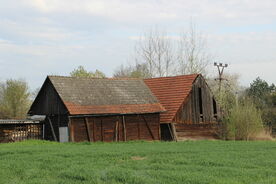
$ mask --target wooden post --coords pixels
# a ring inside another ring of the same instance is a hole
[[[143,120],[144,120],[149,131],[153,139],[154,141],[155,139],[154,134],[153,133],[148,124],[148,123],[143,115],[142,116]]]
[[[138,138],[140,141],[140,123],[138,121]],[[138,116],[139,116],[139,115],[138,114]]]
[[[88,119],[86,116],[85,118],[84,118],[87,132],[88,141],[91,142],[91,135],[89,126]]]
[[[127,141],[126,134],[126,129],[125,118],[123,114],[123,123],[124,137],[124,141]]]
[[[74,142],[74,126],[73,126],[71,118],[69,116],[69,137],[71,142]]]
[[[46,139],[45,138],[45,121],[43,121],[42,128],[42,140]]]
[[[115,140],[117,143],[118,139],[118,123],[120,122],[116,121],[115,128]]]
[[[93,118],[92,125],[93,131],[92,129],[93,135],[93,142],[97,141],[95,139],[95,121],[94,123],[95,120]]]
[[[101,140],[103,143],[104,140],[104,136],[103,125],[102,118],[101,121]]]
[[[174,139],[177,143],[178,139],[176,131],[175,126],[172,122],[171,124],[174,136]]]
[[[171,127],[169,123],[166,125],[168,125],[169,131],[173,140],[175,140],[175,137],[171,129]]]
[[[47,117],[49,121],[52,133],[53,136],[55,141],[57,141],[57,138],[53,127],[51,119],[50,119],[48,115]]]
[[[118,141],[120,141],[120,121],[119,123],[120,120],[118,116]]]

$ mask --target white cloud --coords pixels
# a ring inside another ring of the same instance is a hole
[[[26,40],[30,40],[31,41],[35,39],[38,40],[36,39],[47,41],[60,41],[68,39],[72,37],[74,35],[71,32],[60,28],[44,25],[35,26],[36,22],[29,23],[25,23],[14,21],[7,19],[4,19],[0,20],[0,27],[2,28],[1,32],[4,32],[10,35],[14,35],[14,37],[22,37]],[[47,19],[41,19],[35,18],[34,21],[47,21]]]
[[[7,44],[11,43],[11,41],[3,39],[0,38],[0,45],[3,44]]]
[[[217,0],[193,0],[195,1],[187,0],[158,0],[160,1],[152,0],[142,0],[138,1],[130,0],[58,0],[24,0],[31,6],[45,13],[83,13],[121,21],[136,21],[141,20],[146,21],[170,19],[180,20],[184,21],[188,19],[192,16],[204,20],[208,19],[223,20],[248,21],[252,22],[271,21],[275,20],[276,14],[275,8],[276,6],[276,1],[272,0],[223,0],[225,1]]]
[[[255,62],[276,61],[276,55],[274,54],[276,49],[276,32],[264,31],[266,32],[249,32],[237,33],[239,32],[233,33],[216,33],[218,34],[213,33],[208,35],[208,46],[209,48],[215,56],[215,59],[230,63],[236,63]]]

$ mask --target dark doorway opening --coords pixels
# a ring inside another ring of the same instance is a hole
[[[213,108],[214,118],[217,119],[217,105],[215,100],[213,97]]]
[[[198,101],[199,99],[198,103],[199,101],[199,106],[200,118],[200,122],[203,122],[203,108],[202,93],[202,89],[200,88],[198,88]]]
[[[161,136],[161,140],[164,141],[172,141],[173,139],[173,134],[171,124],[160,124]]]

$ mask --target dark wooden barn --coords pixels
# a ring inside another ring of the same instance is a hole
[[[33,103],[28,113],[30,115],[46,115],[44,133],[45,140],[53,140],[62,142],[71,141],[75,142],[86,141],[118,141],[141,140],[160,140],[160,112],[166,111],[143,81],[138,79],[105,79],[83,78],[52,76],[48,76],[45,81],[41,89]]]
[[[146,79],[144,81],[159,100],[162,105],[166,110],[166,112],[161,113],[160,122],[161,132],[163,140],[174,140],[197,139],[210,139],[217,138],[217,129],[219,113],[216,101],[203,77],[197,73],[192,75],[186,75],[171,77],[166,77]]]

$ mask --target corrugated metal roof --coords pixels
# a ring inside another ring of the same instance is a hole
[[[153,93],[159,100],[162,105],[166,110],[166,111],[167,112],[161,113],[160,120],[161,123],[171,122],[180,107],[192,89],[192,86],[195,80],[199,74],[193,74],[191,75],[184,75],[172,77],[162,77],[158,78],[144,79],[145,84],[146,83]]]
[[[68,110],[71,115],[84,114],[123,114],[146,113],[152,113],[166,111],[159,102],[157,98],[153,95],[151,91],[143,81],[139,79],[107,79],[85,78],[69,77],[53,76],[49,76],[49,78]]]
[[[0,124],[33,124],[40,123],[40,121],[34,120],[28,120],[30,119],[24,120],[12,120],[6,119],[4,120],[0,119]]]

